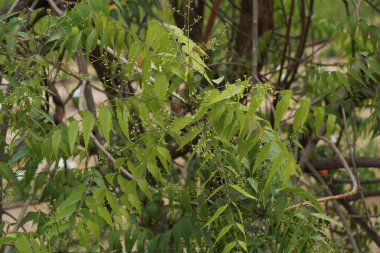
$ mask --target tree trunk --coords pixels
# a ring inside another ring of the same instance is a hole
[[[236,39],[235,40],[235,50],[241,57],[251,52],[252,42],[252,33],[253,15],[252,10],[253,0],[242,0],[241,5],[241,12]],[[273,16],[274,0],[259,0],[258,3],[259,7],[258,28],[258,37],[260,38],[264,33],[269,31],[273,29]],[[259,57],[259,70],[261,65],[263,57]]]

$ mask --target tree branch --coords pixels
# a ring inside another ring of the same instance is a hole
[[[341,208],[337,203],[338,202],[334,200],[332,203],[347,233],[350,241],[352,245],[355,252],[360,252],[358,246],[351,230],[350,225],[343,213],[342,209]],[[317,180],[321,184],[327,187],[326,188],[325,190],[326,194],[330,196],[334,196],[333,192],[330,189],[328,185],[324,179],[321,175],[310,163],[311,162],[307,162],[307,166],[309,170],[310,170],[312,174]]]
[[[253,0],[252,9],[252,60],[252,83],[255,84],[259,82],[258,75],[258,25],[259,5],[258,0]]]
[[[316,137],[322,140],[330,145],[330,146],[334,151],[335,152],[342,163],[344,167],[352,182],[352,189],[350,192],[331,196],[321,198],[317,199],[319,202],[326,202],[328,201],[342,199],[347,198],[352,196],[358,192],[358,184],[356,179],[352,171],[351,170],[342,154],[336,146],[336,145],[329,140],[325,137],[321,136]],[[290,210],[306,205],[311,205],[311,201],[305,201],[305,202],[291,206],[286,209],[287,211]]]
[[[116,163],[116,159],[104,148],[100,142],[95,136],[96,135],[91,134],[91,138],[95,145],[106,157],[109,160],[114,164]],[[120,171],[127,177],[132,180],[136,180],[136,178],[130,173],[125,169],[122,167],[120,167]]]
[[[344,168],[344,166],[342,162],[339,158],[340,157],[335,157],[333,158],[316,158],[310,159],[310,163],[318,170],[323,169],[333,170],[335,169]],[[369,167],[380,168],[380,157],[355,157],[355,160],[357,167]],[[352,161],[349,157],[344,157],[345,161],[347,161],[348,165],[348,166],[352,167],[353,166],[353,162]]]

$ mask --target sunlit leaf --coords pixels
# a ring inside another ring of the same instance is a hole
[[[256,199],[258,198],[256,198],[252,195],[246,191],[238,185],[234,184],[235,185],[230,185],[232,188],[241,194],[246,197],[254,200]]]
[[[296,132],[300,130],[303,126],[307,118],[310,107],[310,99],[301,99],[299,102],[299,107],[295,113],[294,117],[293,126],[293,131]]]
[[[292,94],[291,90],[284,90],[280,92],[282,97],[280,101],[278,103],[276,107],[274,118],[275,119],[274,128],[275,129],[277,129],[288,108]]]
[[[95,124],[95,119],[93,115],[89,112],[84,112],[83,115],[82,122],[82,126],[84,142],[87,151],[89,141],[92,131],[93,128]]]
[[[68,128],[68,140],[71,154],[73,151],[73,150],[78,134],[79,130],[79,126],[78,121],[74,120],[72,120]]]
[[[107,107],[104,106],[100,108],[99,113],[99,117],[100,129],[103,135],[108,143],[110,142],[110,133],[112,129],[112,114],[111,110]]]
[[[228,204],[224,204],[226,205],[219,207],[217,211],[215,213],[202,228],[206,227],[208,226],[218,218],[219,218],[219,217],[224,211],[228,206]]]

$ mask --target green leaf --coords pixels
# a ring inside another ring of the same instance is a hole
[[[334,78],[335,76],[336,81],[343,85],[346,90],[350,91],[351,89],[350,90],[350,85],[347,78],[343,73],[337,71],[332,73],[334,73]]]
[[[248,110],[247,115],[249,119],[251,119],[258,109],[262,103],[263,100],[265,95],[266,90],[262,88],[258,88],[256,93],[253,95],[252,95]]]
[[[332,114],[328,114],[328,116],[326,126],[326,137],[330,137],[330,136],[332,133],[334,129],[336,119],[336,115]]]
[[[310,99],[306,98],[308,99],[301,99],[299,102],[299,107],[295,113],[293,124],[293,131],[296,132],[302,129],[303,126],[307,118],[310,107]]]
[[[252,195],[239,186],[235,184],[231,185],[230,184],[231,188],[232,188],[238,192],[246,197],[254,200],[258,199],[256,198]]]
[[[209,106],[218,102],[224,100],[231,98],[243,92],[246,86],[239,83],[237,84],[232,84],[226,87],[226,89],[221,92],[220,95],[219,95],[215,97],[209,102]]]
[[[82,125],[84,142],[85,144],[86,150],[88,149],[88,145],[89,141],[93,128],[95,124],[95,119],[93,115],[89,112],[84,112],[83,115]]]
[[[281,100],[277,104],[274,117],[275,121],[274,125],[274,129],[277,129],[283,117],[288,109],[290,101],[292,95],[292,91],[290,90],[284,90],[280,92],[282,96]]]
[[[69,196],[61,203],[57,209],[58,210],[66,206],[69,206],[78,203],[83,197],[84,192],[86,188],[84,184],[80,184],[73,189],[72,190]]]
[[[0,238],[0,247],[4,247],[3,246],[5,243],[10,244],[11,244],[11,241],[12,243],[15,239],[16,234],[14,233],[9,233],[1,237]]]
[[[286,186],[290,178],[295,172],[297,168],[297,166],[293,159],[290,159],[285,166],[283,170],[283,175],[282,182],[283,186]]]
[[[138,185],[142,192],[146,195],[149,200],[152,200],[152,192],[150,187],[148,183],[145,179],[141,178],[140,177],[137,181]]]
[[[68,128],[68,139],[71,155],[73,152],[74,146],[78,135],[79,129],[79,125],[77,121],[76,120],[72,120]]]
[[[97,209],[99,216],[103,218],[109,225],[113,226],[113,223],[112,218],[110,214],[107,209],[103,206],[98,206]]]
[[[182,129],[194,120],[194,117],[189,115],[181,118],[179,118],[173,121],[169,129],[171,131],[178,131]]]
[[[104,106],[99,109],[99,117],[100,129],[107,142],[110,143],[110,132],[112,129],[112,113],[109,107]]]
[[[147,48],[152,47],[152,48],[156,46],[154,44],[160,43],[160,41],[157,41],[157,40],[160,35],[160,33],[164,32],[165,34],[165,31],[163,31],[162,27],[158,21],[156,20],[152,20],[149,25],[147,31],[146,35],[145,42]]]
[[[156,76],[154,88],[155,88],[155,92],[157,97],[160,101],[166,101],[168,92],[169,82],[164,74],[161,73]]]
[[[23,253],[33,253],[29,240],[26,238],[24,234],[21,234],[17,241],[16,245],[15,245],[18,251],[18,252]]]
[[[220,76],[220,77],[216,79],[212,79],[212,80],[215,84],[219,84],[224,80],[224,76]]]
[[[257,131],[254,135],[252,135],[247,139],[249,140],[239,140],[238,142],[238,146],[237,150],[239,157],[240,161],[244,156],[249,153],[251,149],[255,146],[259,139],[261,135],[261,131]]]
[[[67,51],[67,58],[70,59],[71,59],[76,51],[81,40],[82,34],[83,33],[82,31],[74,35],[72,35],[70,36],[68,41],[67,48],[66,53]]]
[[[96,240],[100,240],[101,233],[100,230],[99,226],[97,224],[90,220],[87,220],[86,224],[88,228],[91,233],[95,238]]]
[[[224,247],[224,248],[222,252],[223,253],[228,253],[236,246],[236,242],[234,241],[229,243]]]
[[[71,205],[65,206],[61,208],[54,214],[53,215],[52,219],[47,223],[47,225],[51,225],[63,219],[70,217],[73,213],[77,211],[77,207],[73,204]]]
[[[227,234],[232,227],[234,225],[228,225],[224,227],[223,227],[219,233],[216,239],[215,240],[214,244],[216,244],[223,236]]]
[[[120,57],[121,52],[123,48],[124,46],[125,48],[125,34],[124,30],[121,29],[117,31],[117,34],[114,47],[116,56],[119,57]]]
[[[258,154],[254,163],[254,165],[252,171],[252,175],[254,174],[256,170],[259,166],[262,163],[268,158],[270,149],[271,148],[271,144],[272,143],[268,142],[261,148],[259,153]]]
[[[150,80],[150,77],[152,73],[152,57],[150,56],[146,56],[143,60],[141,68],[142,72],[141,77],[142,75],[142,79],[143,85],[149,84]]]
[[[200,134],[201,130],[202,129],[198,126],[193,126],[190,131],[185,135],[180,144],[177,150],[179,150],[181,149],[187,144]]]
[[[47,43],[59,40],[62,38],[62,33],[59,33],[59,32],[55,34],[50,37],[45,43],[47,44]]]
[[[316,107],[314,110],[314,130],[317,135],[318,135],[321,127],[323,123],[325,114],[325,111],[323,107]]]
[[[87,251],[90,251],[91,245],[90,246],[91,239],[88,233],[84,228],[82,222],[80,222],[80,223],[76,225],[76,228],[79,242],[85,247]]]
[[[281,154],[277,157],[276,157],[270,167],[268,176],[265,183],[265,190],[267,190],[270,182],[271,182],[273,178],[279,171],[283,162],[284,158],[282,154]]]
[[[311,215],[316,217],[327,221],[331,223],[332,224],[336,225],[340,227],[343,227],[343,224],[340,222],[328,216],[324,213],[311,213]]]
[[[247,180],[254,191],[257,192],[258,188],[258,184],[259,184],[258,180],[251,177],[250,176]]]
[[[372,25],[370,25],[369,30],[370,28],[371,38],[371,42],[375,51],[377,50],[377,48],[379,41],[379,30],[376,26]]]
[[[121,213],[120,212],[120,205],[119,205],[116,197],[115,196],[115,195],[108,191],[107,190],[105,194],[107,201],[111,207],[113,211],[117,214]]]
[[[128,199],[131,204],[135,207],[139,215],[141,216],[142,212],[141,202],[140,201],[136,193],[128,193]]]
[[[205,201],[208,201],[210,199],[217,193],[224,188],[224,185],[222,185],[218,187],[214,190],[213,191],[207,198]]]
[[[371,78],[374,82],[374,83],[378,82],[378,79],[372,74],[372,70],[371,70],[364,64],[360,62],[358,62],[358,66],[359,65],[361,70],[365,73],[365,75]]]
[[[58,130],[55,130],[52,136],[52,150],[55,157],[58,158],[58,151],[61,143],[62,131],[61,129],[56,129]]]
[[[168,174],[169,172],[169,170],[168,163],[172,162],[171,161],[171,155],[168,149],[164,147],[158,146],[157,148],[158,156],[165,169]]]
[[[97,38],[96,29],[91,29],[91,31],[86,40],[86,55],[87,55],[91,52],[92,52],[95,47],[95,46],[97,42]]]
[[[302,197],[307,200],[311,202],[316,209],[320,212],[323,213],[323,211],[322,207],[316,198],[311,194],[307,192],[301,188],[295,187],[288,187],[284,189],[284,192],[291,192],[297,195]]]
[[[363,81],[361,77],[353,68],[350,67],[347,69],[351,77],[352,77],[361,84],[366,87],[368,86],[363,82]]]
[[[124,163],[125,162],[125,158],[117,158],[115,162],[115,166],[119,171],[120,169]]]
[[[212,222],[216,220],[224,211],[227,208],[228,204],[224,204],[226,205],[219,207],[217,211],[215,213],[202,228],[209,226]]]
[[[11,36],[8,36],[6,40],[7,40],[7,44],[6,42],[7,48],[7,52],[9,56],[12,56],[14,54],[16,47],[16,41],[17,43],[15,36],[13,35],[9,35]]]
[[[196,120],[200,120],[207,112],[211,105],[212,100],[220,95],[220,92],[216,89],[211,89],[206,92],[201,104],[199,107],[199,108],[194,116],[195,121]]]
[[[247,252],[248,252],[248,250],[246,242],[239,240],[238,241],[239,245]]]
[[[118,121],[120,127],[123,133],[128,140],[130,140],[129,131],[129,116],[130,118],[129,112],[128,112],[126,103],[122,103],[118,100],[116,100],[116,114]]]
[[[102,188],[96,188],[95,190],[94,188],[93,194],[95,202],[98,205],[103,205],[106,192],[106,189]]]
[[[155,163],[148,162],[147,164],[147,168],[148,170],[156,180],[161,181],[163,180],[163,178],[161,174],[160,170]]]
[[[130,75],[133,69],[135,60],[140,56],[141,56],[141,52],[143,52],[144,51],[142,45],[139,43],[141,42],[133,42],[129,49],[128,56],[128,61],[129,59],[128,66],[128,71]]]
[[[366,45],[368,38],[368,31],[369,31],[367,22],[364,20],[360,20],[359,23],[360,30],[362,34],[364,44]]]
[[[7,182],[12,184],[16,182],[17,180],[16,176],[13,170],[6,164],[2,162],[0,162],[0,174]]]

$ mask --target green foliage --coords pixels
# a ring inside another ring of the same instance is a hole
[[[290,90],[285,90],[280,92],[281,96],[281,100],[277,103],[274,119],[275,117],[274,129],[277,129],[279,126],[281,121],[288,109],[292,93]]]
[[[328,224],[340,226],[334,219],[326,215],[314,193],[294,184],[303,172],[298,163],[301,138],[309,131],[330,137],[342,126],[332,100],[344,100],[343,94],[356,95],[359,91],[359,85],[378,95],[379,89],[370,87],[369,82],[379,84],[380,63],[372,57],[378,46],[378,28],[363,20],[357,24],[350,22],[350,30],[353,36],[362,36],[357,45],[368,55],[368,62],[354,62],[347,67],[347,73],[339,69],[331,72],[314,69],[305,78],[305,86],[273,92],[271,82],[253,85],[249,79],[232,81],[227,71],[223,76],[208,69],[208,52],[189,38],[187,32],[173,25],[141,17],[142,9],[154,17],[148,1],[115,1],[115,7],[111,8],[106,0],[80,1],[59,16],[49,13],[38,22],[34,30],[23,31],[24,17],[0,16],[1,59],[5,69],[1,75],[13,89],[0,93],[1,112],[0,119],[8,118],[12,140],[3,141],[5,160],[0,162],[0,174],[6,182],[5,195],[11,200],[32,199],[48,204],[49,211],[28,212],[20,224],[32,221],[37,230],[30,233],[20,231],[6,233],[0,239],[0,247],[6,244],[14,246],[20,252],[122,252],[291,252],[332,252],[334,247],[325,233]],[[106,74],[101,79],[108,100],[93,111],[81,111],[68,120],[58,119],[49,114],[49,100],[44,97],[56,92],[47,84],[58,77],[71,74],[80,79],[93,80],[87,73],[74,74],[62,67],[63,63],[78,62],[78,48],[82,48],[86,63],[101,62]],[[59,162],[77,159],[86,166],[82,169],[59,168]],[[148,19],[144,40],[139,35],[146,25],[138,26],[132,22]],[[268,113],[266,102],[274,94],[275,110]],[[301,89],[309,91],[311,95],[298,97]],[[88,165],[95,154],[98,163]],[[113,87],[108,87],[117,79],[123,80]],[[296,207],[292,206],[306,201],[309,205]]]
[[[293,126],[293,131],[296,132],[301,130],[308,116],[308,114],[310,107],[310,99],[303,99],[299,101],[299,107],[295,113],[294,117]]]

